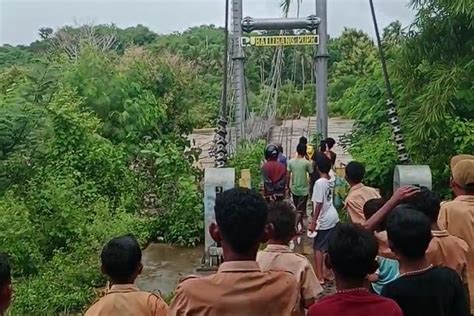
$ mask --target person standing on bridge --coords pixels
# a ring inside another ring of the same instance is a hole
[[[284,153],[283,147],[281,143],[277,143],[275,144],[277,147],[279,152],[278,157],[278,162],[279,162],[285,166],[286,169],[288,161],[288,160]]]
[[[329,158],[330,158],[333,168],[335,167],[337,157],[336,153],[332,150],[336,142],[333,138],[329,137],[325,139],[325,144],[326,142],[327,146],[326,150]]]
[[[264,185],[264,196],[267,201],[281,200],[285,198],[288,181],[287,174],[285,166],[278,161],[279,150],[277,146],[273,144],[269,144],[266,148],[264,153],[266,161],[262,167],[262,173]]]
[[[296,225],[298,234],[303,233],[304,227],[303,218],[307,211],[307,204],[310,185],[310,176],[313,171],[313,163],[305,158],[307,154],[306,150],[307,148],[305,144],[301,143],[297,147],[297,157],[290,160],[287,167],[289,183],[289,188],[292,195],[293,202],[297,211]]]

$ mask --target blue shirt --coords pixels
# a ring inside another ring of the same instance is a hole
[[[279,162],[284,165],[285,165],[286,168],[287,164],[287,158],[284,154],[280,153],[279,152],[278,158],[278,162]]]
[[[377,259],[379,267],[376,273],[378,276],[378,281],[373,283],[372,282],[372,287],[375,292],[380,295],[383,287],[387,284],[393,281],[399,277],[399,264],[397,260],[390,259],[383,257],[377,255]]]

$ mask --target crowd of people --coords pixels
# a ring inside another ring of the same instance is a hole
[[[139,289],[133,284],[142,270],[142,254],[139,244],[133,236],[123,236],[112,239],[103,248],[101,255],[101,269],[110,282],[105,294],[86,310],[85,316],[119,315],[156,316],[172,315],[247,316],[277,315],[343,316],[470,316],[474,303],[474,156],[464,155],[453,157],[451,164],[451,186],[456,197],[453,201],[443,203],[435,192],[423,187],[405,186],[397,189],[388,200],[382,199],[378,191],[363,184],[365,170],[363,165],[353,161],[345,167],[345,177],[351,188],[345,203],[350,223],[340,223],[339,216],[333,204],[333,171],[336,155],[331,153],[333,142],[325,140],[317,151],[308,156],[305,138],[298,145],[294,157],[289,160],[282,156],[281,145],[268,145],[265,152],[266,163],[262,167],[264,182],[264,194],[245,188],[234,188],[218,194],[215,201],[215,220],[209,227],[210,236],[222,247],[224,260],[215,274],[205,276],[188,276],[179,283],[169,306],[160,296]],[[10,264],[7,255],[0,253],[0,311],[3,316],[10,304],[12,293]],[[289,243],[306,229],[313,241],[315,268],[306,257],[291,250]],[[334,275],[337,293],[321,297],[329,270]],[[311,213],[307,214],[308,196],[312,202]],[[305,219],[305,215],[309,215],[309,225]]]

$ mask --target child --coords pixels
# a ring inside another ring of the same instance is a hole
[[[394,301],[370,293],[364,286],[367,275],[372,273],[376,270],[377,266],[375,259],[378,247],[376,239],[372,234],[361,227],[351,224],[338,224],[330,238],[328,250],[327,265],[332,268],[336,277],[336,281],[337,293],[333,295],[323,298],[311,307],[308,316],[403,316],[402,311]]]
[[[373,188],[366,186],[362,183],[365,173],[365,169],[364,165],[356,161],[352,161],[345,168],[346,179],[351,188],[345,201],[345,205],[351,222],[357,224],[364,224],[366,220],[363,213],[363,206],[368,200],[380,198],[379,193]]]
[[[290,160],[287,166],[290,192],[291,192],[294,205],[296,206],[297,214],[296,222],[297,232],[299,234],[303,233],[304,227],[303,218],[307,211],[307,204],[310,185],[309,180],[309,176],[313,171],[312,163],[305,158],[306,152],[306,145],[302,144],[298,144],[297,149],[298,156]]]
[[[383,245],[378,239],[379,249],[379,254],[376,259],[378,263],[378,268],[374,275],[370,275],[368,280],[372,282],[371,286],[373,290],[376,294],[380,294],[383,287],[384,286],[399,277],[399,266],[398,261],[380,256],[383,251],[385,245]],[[370,219],[385,203],[385,199],[373,199],[366,202],[364,206],[364,214],[366,219]],[[375,234],[380,233],[385,231],[385,221],[382,221],[375,229]]]
[[[289,243],[296,234],[295,229],[296,216],[293,204],[283,201],[269,204],[268,223],[274,227],[267,247],[262,251],[257,254],[257,261],[264,272],[272,269],[290,271],[295,275],[298,283],[298,294],[300,303],[297,310],[294,315],[306,316],[305,309],[308,309],[314,302],[316,298],[323,290],[315,274],[311,264],[305,256],[292,252],[289,247]]]
[[[474,156],[470,155],[460,155],[452,158],[451,163],[451,169],[452,175],[451,186],[456,198],[452,201],[443,204],[440,211],[438,222],[440,229],[445,229],[451,234],[464,240],[468,245],[470,250],[469,253],[468,262],[470,299],[471,313],[474,314],[474,227],[473,223],[474,215]]]
[[[134,284],[135,280],[141,272],[143,267],[141,262],[142,254],[139,244],[133,236],[128,235],[112,239],[103,248],[101,255],[102,267],[102,272],[107,275],[111,283],[111,287],[107,291],[106,295],[89,308],[85,314],[87,316],[98,316],[103,315],[126,316],[131,315],[142,316],[166,316],[168,307],[164,301],[158,296],[148,292],[140,291]]]
[[[445,266],[451,268],[457,272],[463,281],[467,290],[468,286],[467,270],[469,247],[465,241],[457,237],[451,235],[445,230],[441,230],[437,223],[440,207],[440,199],[437,194],[423,186],[418,194],[404,201],[409,205],[427,216],[431,222],[432,239],[426,252],[428,262],[436,266]]]
[[[428,262],[425,253],[432,239],[430,221],[424,214],[404,206],[398,206],[390,215],[387,222],[387,232],[391,247],[399,259],[401,276],[396,280],[384,286],[381,294],[396,301],[403,311],[405,316],[418,316],[422,315],[437,316],[469,316],[467,299],[460,276],[453,270],[446,267],[435,267]]]
[[[8,256],[4,253],[0,253],[0,315],[4,315],[10,305],[12,296],[11,273],[11,269],[9,260]]]
[[[324,284],[323,268],[324,260],[324,253],[327,252],[328,242],[331,234],[339,220],[338,214],[333,204],[332,190],[330,180],[329,172],[331,168],[331,161],[326,157],[317,161],[317,167],[321,177],[315,182],[312,198],[314,205],[313,219],[309,227],[310,232],[317,230],[317,234],[314,240],[313,248],[315,252],[316,274],[318,279]]]
[[[267,225],[268,207],[261,195],[254,191],[242,188],[234,188],[217,195],[215,203],[215,213],[216,223],[211,223],[209,230],[210,234],[214,240],[222,245],[224,260],[216,274],[201,278],[191,277],[184,280],[178,285],[175,296],[170,307],[170,316],[207,315],[286,316],[291,315],[296,308],[297,302],[297,283],[295,278],[290,272],[278,271],[262,271],[256,260],[257,251],[261,242],[266,242],[270,233],[271,225]]]

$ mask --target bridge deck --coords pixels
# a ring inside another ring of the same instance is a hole
[[[281,125],[273,127],[270,141],[274,142],[281,141],[284,149],[285,154],[294,153],[300,137],[305,135],[311,141],[310,136],[308,136],[308,129],[312,134],[316,129],[316,117],[304,118],[296,120],[284,120]],[[210,157],[208,152],[211,146],[214,135],[214,129],[210,128],[206,129],[197,129],[188,137],[194,144],[194,146],[203,149],[197,165],[202,169],[214,166],[214,159]],[[329,137],[334,138],[337,142],[342,135],[349,133],[352,129],[353,121],[339,118],[330,118],[328,123]],[[337,143],[334,149],[337,155],[337,159],[336,163],[337,167],[341,163],[348,163],[351,159],[350,155]]]

